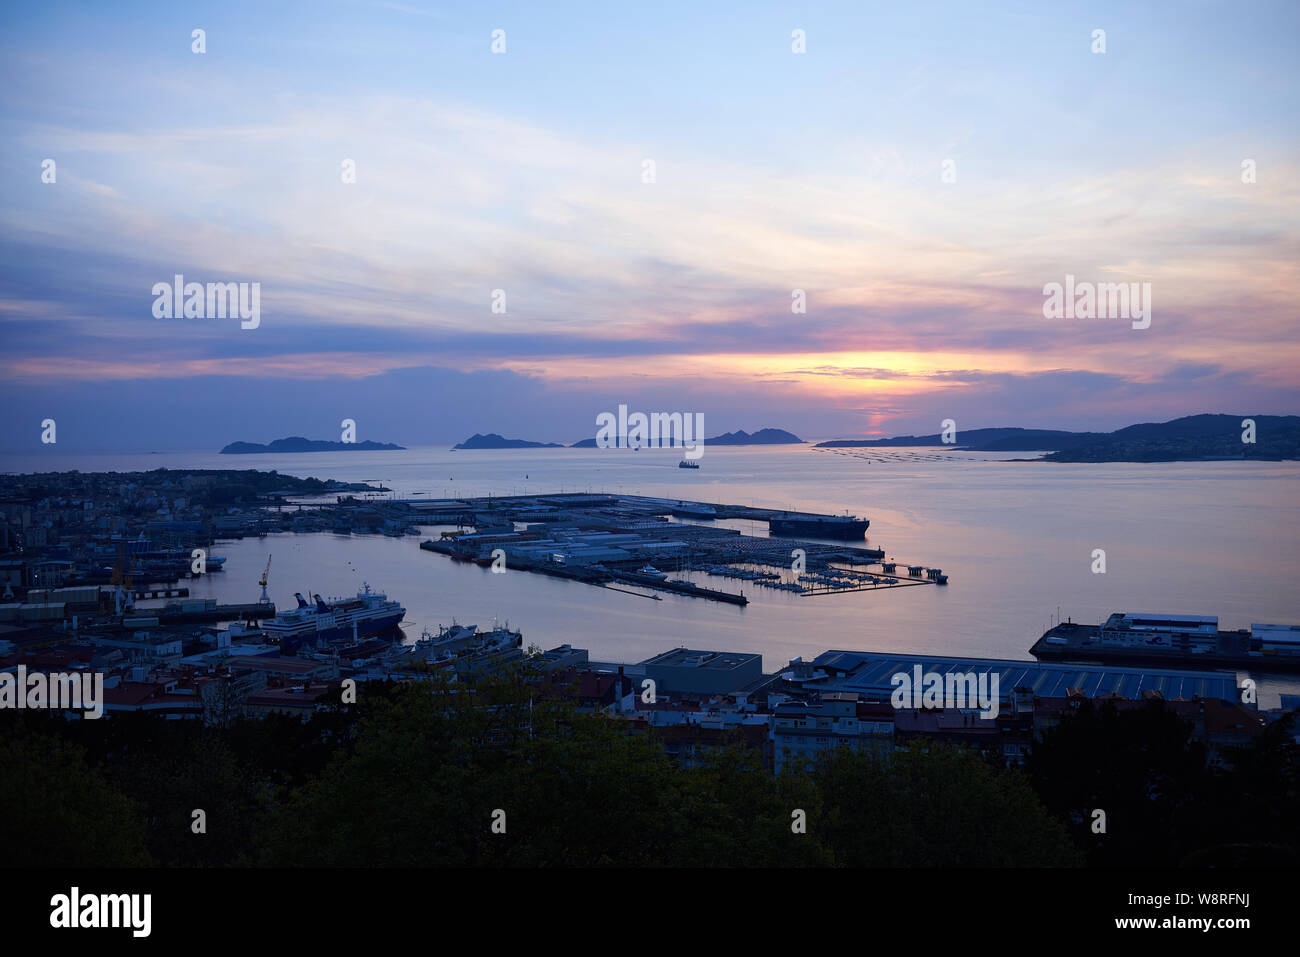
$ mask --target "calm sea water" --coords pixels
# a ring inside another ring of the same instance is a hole
[[[700,471],[678,469],[674,451],[549,449],[470,452],[418,447],[404,452],[226,456],[206,452],[135,455],[42,454],[5,457],[5,471],[148,469],[163,467],[276,469],[289,474],[354,481],[377,479],[401,497],[608,491],[864,515],[871,519],[868,541],[900,560],[943,568],[951,584],[802,598],[728,579],[717,584],[752,598],[745,609],[673,595],[658,601],[520,572],[500,574],[418,550],[419,538],[287,534],[220,543],[214,551],[229,557],[224,571],[190,583],[191,594],[229,601],[254,601],[268,553],[273,555],[270,593],[278,605],[290,606],[295,590],[348,595],[367,582],[406,605],[408,636],[455,620],[483,625],[506,619],[530,642],[547,648],[566,642],[589,649],[594,659],[634,661],[674,646],[759,652],[767,670],[832,648],[1028,658],[1028,649],[1056,615],[1094,624],[1113,611],[1217,615],[1223,628],[1247,627],[1254,622],[1300,623],[1300,463],[1053,464],[941,449],[871,451],[862,457],[799,447],[707,448]],[[1265,704],[1281,690],[1300,691],[1300,679],[1265,679]],[[1091,572],[1093,549],[1106,550],[1106,574]]]

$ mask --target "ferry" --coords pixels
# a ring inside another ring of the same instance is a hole
[[[309,647],[376,635],[394,628],[403,620],[406,611],[399,603],[389,600],[385,594],[371,591],[366,583],[355,598],[325,601],[318,595],[312,595],[314,604],[309,604],[300,593],[294,593],[299,606],[262,623],[262,630],[269,640],[279,643],[283,653],[292,653],[304,645]]]
[[[678,465],[679,468],[688,469],[698,469],[701,467],[698,463],[683,459]]]

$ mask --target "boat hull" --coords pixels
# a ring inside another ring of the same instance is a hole
[[[277,635],[273,629],[266,629],[266,634],[273,640],[278,638],[283,653],[291,653],[305,646],[314,648],[322,645],[330,645],[350,640],[354,637],[353,627],[348,625],[281,635]],[[404,611],[357,622],[355,634],[356,638],[366,638],[381,634],[396,628],[404,618]]]

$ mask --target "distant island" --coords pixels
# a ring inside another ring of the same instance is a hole
[[[751,434],[741,430],[727,433],[705,440],[704,445],[760,445],[783,444],[803,444],[804,440],[787,431],[771,428],[763,428]]]
[[[1274,461],[1300,458],[1300,416],[1200,414],[1160,423],[1137,424],[1108,433],[1008,428],[958,430],[953,448],[984,452],[1045,451],[1044,462],[1146,462],[1233,459],[1248,459]],[[816,448],[850,448],[927,446],[943,445],[940,433],[870,440],[838,440],[819,443]],[[1254,443],[1243,442],[1245,419],[1254,421]]]
[[[454,446],[452,450],[507,449],[536,448],[564,448],[561,443],[546,443],[517,439],[507,439],[496,433],[482,434],[475,433],[473,436]]]
[[[788,444],[803,444],[805,440],[785,430],[770,428],[763,428],[751,434],[741,430],[727,433],[711,438],[704,439],[702,445],[707,446],[714,445],[727,446]],[[581,440],[569,447],[576,448],[597,448],[597,440],[593,437]]]
[[[377,451],[406,450],[401,445],[369,441],[345,443],[340,441],[320,440],[312,440],[297,436],[287,438],[278,439],[264,445],[250,442],[233,442],[220,450],[220,454],[296,453],[331,451]]]
[[[1133,425],[1102,436],[1098,439],[1045,455],[1045,460],[1060,462],[1105,462],[1109,461],[1150,462],[1188,460],[1241,459],[1276,461],[1300,459],[1300,416],[1240,415],[1204,414],[1179,418],[1166,423],[1148,423]],[[1243,442],[1243,422],[1246,418],[1254,422],[1254,443]]]
[[[1107,433],[1073,432],[1058,430],[1029,429],[1008,427],[958,430],[954,447],[975,451],[1043,451],[1064,449],[1107,437]],[[941,432],[929,435],[915,436],[911,435],[871,440],[837,440],[818,443],[816,448],[934,446],[943,445]]]

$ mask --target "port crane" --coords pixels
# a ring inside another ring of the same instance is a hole
[[[261,594],[258,602],[264,604],[269,604],[270,600],[267,591],[269,571],[271,564],[272,555],[269,552],[267,563],[259,581],[261,588]]]
[[[123,540],[119,545],[118,555],[113,568],[111,583],[114,587],[115,614],[121,616],[127,611],[134,609],[133,598],[131,587],[133,583],[132,563],[126,548],[126,544]]]

